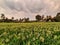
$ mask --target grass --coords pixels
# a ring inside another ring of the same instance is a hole
[[[38,23],[35,22],[33,23],[0,23],[0,45],[60,45],[60,22],[36,22]]]

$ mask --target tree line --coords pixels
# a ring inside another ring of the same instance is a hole
[[[41,15],[36,15],[35,19],[36,17],[36,21],[40,21],[45,22],[43,21],[48,22],[60,22],[60,13],[57,13],[57,15],[53,17],[51,16],[46,16],[46,18],[44,18],[44,15],[40,16]]]
[[[14,19],[14,17],[10,17],[12,18],[10,19],[7,17],[5,17],[5,14],[1,14],[1,17],[0,22],[17,22],[15,23],[20,22],[60,22],[60,13],[57,13],[57,15],[53,17],[51,16],[46,16],[46,18],[43,14],[42,16],[40,15],[36,15],[35,18],[37,20],[30,21],[29,18],[25,18],[21,19],[21,17],[18,21],[18,19]]]

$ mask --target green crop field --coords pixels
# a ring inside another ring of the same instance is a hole
[[[60,45],[60,22],[37,22],[35,23],[0,23],[0,45]]]

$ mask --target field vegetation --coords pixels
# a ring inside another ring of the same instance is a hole
[[[58,22],[37,22],[33,23],[0,23],[0,45],[60,45],[60,23]]]

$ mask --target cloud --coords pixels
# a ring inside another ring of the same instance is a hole
[[[7,17],[11,17],[14,16],[15,18],[19,18],[28,17],[32,19],[34,19],[35,15],[33,14],[40,14],[44,15],[42,14],[49,15],[56,15],[57,12],[60,12],[60,0],[0,0],[0,10],[1,8],[0,13],[2,13],[6,14]]]

